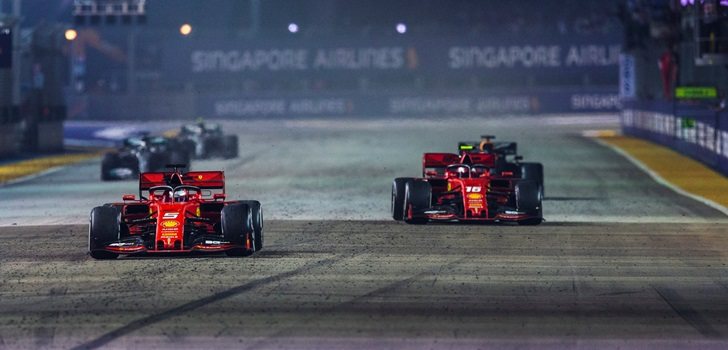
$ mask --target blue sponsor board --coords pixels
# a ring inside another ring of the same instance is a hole
[[[283,75],[290,77],[339,75],[376,74],[403,75],[422,72],[427,75],[469,75],[475,73],[483,74],[485,78],[500,79],[504,77],[542,75],[553,78],[570,73],[612,76],[616,80],[618,70],[621,38],[612,36],[536,38],[507,40],[503,38],[422,37],[408,36],[375,39],[327,38],[307,38],[293,37],[285,39],[271,40],[230,39],[217,36],[182,38],[165,42],[162,64],[165,78],[169,80],[189,79],[193,80],[223,79]]]
[[[296,95],[271,97],[251,96],[235,96],[203,95],[198,97],[197,108],[198,114],[208,117],[227,118],[257,118],[298,117],[377,116],[381,117],[408,116],[475,115],[532,114],[581,112],[614,112],[620,109],[620,101],[616,89],[578,90],[571,91],[500,94],[429,94],[383,95],[340,94],[332,95]]]
[[[709,104],[704,104],[655,101],[627,101],[621,114],[621,126],[624,134],[646,139],[666,146],[702,162],[723,173],[728,175],[728,125],[720,120],[726,120],[728,114]]]

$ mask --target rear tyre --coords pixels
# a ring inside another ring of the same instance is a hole
[[[116,207],[110,206],[100,206],[93,209],[90,214],[89,235],[89,254],[92,258],[99,259],[113,259],[118,257],[118,254],[104,250],[105,246],[110,243],[119,240],[121,231],[120,226],[120,218],[119,211]]]
[[[419,217],[408,219],[408,210],[415,212],[421,211],[431,207],[432,189],[429,183],[420,179],[414,179],[414,180],[407,182],[405,186],[405,196],[403,208],[405,222],[412,224],[426,224],[428,219]]]
[[[523,180],[516,184],[515,189],[516,204],[518,212],[525,212],[538,217],[534,218],[528,219],[517,222],[521,225],[538,225],[543,221],[542,214],[542,199],[539,185],[535,181]]]
[[[391,211],[392,216],[395,221],[400,221],[404,220],[404,210],[405,188],[406,184],[414,180],[414,178],[395,178],[392,184]]]
[[[226,251],[227,256],[247,256],[252,254],[255,250],[255,245],[253,241],[250,249],[245,248],[247,240],[254,241],[254,231],[252,221],[252,215],[250,207],[246,204],[237,203],[224,206],[221,212],[221,228],[224,239],[236,245],[242,246],[242,248],[237,248]]]
[[[116,179],[111,175],[111,171],[116,165],[119,161],[117,156],[114,154],[105,154],[102,160],[101,167],[101,181],[110,181]]]
[[[251,211],[254,242],[255,252],[259,251],[263,249],[264,238],[263,229],[263,213],[261,205],[259,201],[251,200],[238,202],[240,203],[248,205]]]
[[[540,188],[540,192],[542,197],[544,196],[544,176],[543,165],[540,163],[520,163],[521,167],[521,177],[522,179],[534,181]]]
[[[226,135],[223,139],[223,155],[225,159],[230,159],[238,157],[238,139],[237,135]]]

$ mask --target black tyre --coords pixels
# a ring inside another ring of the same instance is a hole
[[[96,259],[113,259],[118,257],[118,254],[106,251],[104,248],[109,243],[119,240],[121,231],[119,210],[115,207],[111,206],[100,206],[93,209],[90,214],[89,235],[89,255]]]
[[[404,218],[404,207],[405,191],[406,183],[409,182],[414,181],[414,178],[395,178],[392,184],[391,211],[392,216],[394,220],[398,221],[402,221]]]
[[[238,135],[226,135],[223,139],[223,155],[225,159],[230,159],[238,157]]]
[[[523,180],[515,185],[515,192],[517,211],[524,212],[538,216],[535,218],[519,221],[519,224],[524,225],[538,225],[543,221],[542,216],[542,199],[539,185],[536,182],[528,180]]]
[[[259,201],[250,200],[248,201],[240,201],[239,203],[248,205],[250,207],[252,218],[252,225],[254,233],[254,242],[255,252],[259,251],[263,249],[264,238],[263,229],[264,228],[263,221],[263,213],[261,205]]]
[[[432,189],[429,183],[420,179],[414,179],[414,180],[407,182],[405,186],[405,198],[403,208],[406,222],[412,224],[423,224],[427,222],[427,219],[423,218],[419,218],[407,219],[407,210],[411,207],[413,211],[419,211],[431,207]]]
[[[544,174],[543,165],[540,163],[520,163],[521,167],[521,177],[522,179],[534,181],[540,188],[541,196],[544,197]]]
[[[102,160],[101,167],[101,181],[110,181],[116,179],[111,174],[111,170],[116,167],[119,162],[118,157],[114,154],[105,154]]]
[[[237,203],[224,206],[221,212],[221,229],[225,240],[237,245],[245,246],[247,239],[254,240],[254,231],[252,221],[252,215],[249,205]],[[251,255],[254,251],[255,244],[253,243],[251,249],[243,248],[238,248],[226,251],[227,256],[246,256]]]

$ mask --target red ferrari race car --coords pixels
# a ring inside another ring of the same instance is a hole
[[[183,173],[179,170],[186,165],[178,164],[168,166],[174,170],[166,172],[148,172],[140,174],[138,199],[132,194],[123,195],[123,202],[106,204],[93,209],[90,215],[89,238],[89,254],[95,259],[112,259],[121,254],[154,253],[223,252],[230,256],[247,256],[263,248],[263,217],[260,203],[254,200],[236,201],[226,201],[224,171],[196,171]]]
[[[483,222],[514,222],[524,225],[538,225],[543,221],[542,208],[542,193],[539,184],[535,181],[514,176],[513,172],[496,169],[496,155],[492,153],[464,153],[460,154],[438,153],[424,153],[423,158],[423,178],[396,178],[392,186],[391,211],[394,219],[416,224],[434,221]]]

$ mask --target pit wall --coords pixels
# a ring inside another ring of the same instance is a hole
[[[700,102],[691,103],[685,102],[642,101],[623,102],[623,108],[621,112],[621,122],[622,132],[626,135],[642,138],[663,145],[702,162],[728,177],[728,112],[720,110],[716,103]],[[674,165],[680,168],[680,163]]]

